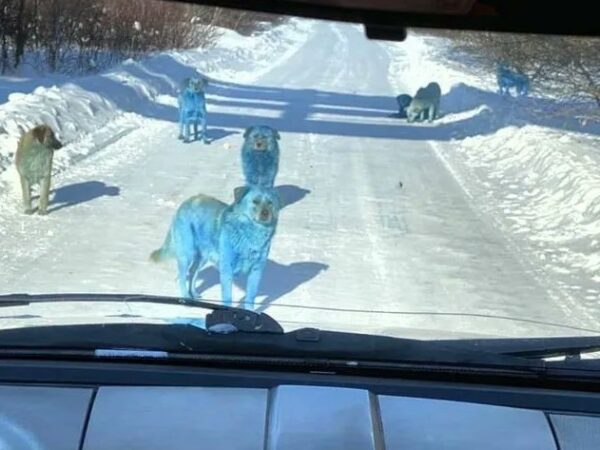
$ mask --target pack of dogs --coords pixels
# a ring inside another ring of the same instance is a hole
[[[196,286],[203,270],[210,264],[218,269],[223,304],[232,305],[232,290],[234,277],[241,275],[247,277],[245,307],[253,309],[255,301],[277,227],[281,201],[274,185],[279,170],[280,148],[280,133],[269,126],[257,125],[245,129],[240,154],[240,161],[245,184],[233,190],[233,200],[230,204],[208,195],[198,194],[181,203],[174,215],[162,246],[151,253],[150,258],[154,263],[171,258],[176,259],[179,294],[186,298],[197,298]],[[46,125],[38,125],[23,134],[18,143],[14,160],[21,182],[23,209],[26,214],[34,213],[31,192],[34,185],[39,185],[40,191],[37,212],[47,215],[51,182],[53,154],[63,146],[52,129]],[[186,143],[196,139],[208,144],[207,129],[206,89],[208,82],[204,77],[191,77],[183,80],[178,96],[179,138]],[[418,89],[415,95],[401,94],[396,97],[400,116],[410,122],[431,122],[440,117],[441,88],[437,82],[431,82],[426,86]],[[497,80],[500,95],[510,94],[510,89],[514,88],[519,96],[528,95],[529,79],[524,73],[510,70],[504,62],[497,68]]]
[[[196,298],[196,284],[203,269],[209,265],[215,266],[219,271],[222,297],[224,304],[232,304],[232,289],[234,277],[242,275],[247,277],[245,304],[248,308],[253,308],[277,226],[281,202],[274,185],[279,168],[279,132],[271,127],[258,125],[245,129],[240,153],[242,170],[245,182],[243,186],[234,189],[232,202],[228,204],[216,198],[200,194],[183,201],[175,213],[162,246],[150,254],[150,259],[156,262],[171,258],[176,259],[178,284],[181,297]],[[19,140],[15,157],[15,163],[20,179],[22,190],[23,209],[26,214],[32,214],[35,210],[32,205],[32,186],[40,184],[39,204],[37,212],[47,215],[52,172],[53,153],[63,146],[49,125],[38,125],[24,133]],[[207,122],[205,90],[208,82],[202,77],[184,79],[178,97],[180,139],[190,143],[192,127],[194,138],[207,142]]]
[[[398,105],[398,112],[397,117],[405,119],[410,123],[415,122],[422,122],[426,120],[430,122],[440,117],[439,108],[440,108],[441,92],[439,84],[435,82],[431,82],[427,86],[419,88],[414,96],[407,94],[401,94],[395,97]],[[507,63],[503,61],[497,64],[496,77],[498,88],[498,93],[503,96],[510,95],[512,88],[517,96],[526,96],[529,91],[530,80],[528,76],[519,70],[514,70],[510,69]]]

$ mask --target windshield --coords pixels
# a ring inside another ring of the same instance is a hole
[[[0,293],[116,293],[180,296],[266,312],[288,330],[306,327],[428,339],[475,337],[542,337],[598,334],[600,299],[600,54],[597,40],[563,37],[411,30],[405,42],[368,41],[361,26],[155,1],[75,0],[12,0],[0,12]],[[6,307],[0,310],[0,328],[59,324],[179,320],[192,313],[171,304],[71,303]]]

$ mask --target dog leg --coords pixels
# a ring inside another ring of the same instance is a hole
[[[207,125],[206,112],[202,120],[202,132],[203,142],[204,144],[208,144],[209,142],[207,136]]]
[[[197,258],[197,262],[194,266],[193,272],[190,270],[191,275],[190,280],[190,288],[192,291],[194,298],[201,298],[201,296],[196,292],[196,288],[199,275],[202,270],[206,265],[207,261],[200,256]]]
[[[428,122],[431,123],[433,122],[434,118],[435,110],[435,106],[433,105],[431,105],[428,110]]]
[[[25,214],[32,214],[33,210],[31,202],[31,187],[29,181],[25,177],[21,175],[20,178],[22,190],[22,199],[24,211]]]
[[[38,214],[45,215],[49,212],[47,211],[49,200],[49,193],[51,180],[50,176],[43,178],[40,182],[40,188],[39,201]]]
[[[187,275],[186,279],[188,291],[190,298],[196,298],[196,282],[199,269],[202,267],[202,262],[200,256],[196,255],[188,267]]]
[[[184,131],[184,142],[189,143],[190,141],[190,123],[188,119],[186,122],[185,120]]]
[[[187,276],[189,264],[185,261],[178,260],[178,282],[180,294],[181,298],[190,298],[189,295],[190,295],[188,287]]]
[[[528,93],[528,83],[524,81],[521,87],[521,96],[526,96]]]
[[[258,292],[259,285],[263,275],[264,269],[264,264],[260,264],[260,267],[255,268],[251,270],[248,276],[247,284],[246,289],[245,308],[253,311],[256,296]]]
[[[178,139],[183,140],[184,136],[183,135],[184,119],[183,115],[183,111],[180,105],[179,120],[179,134]]]
[[[219,264],[220,280],[221,287],[222,299],[223,304],[227,306],[231,306],[232,302],[233,269],[230,261],[231,257],[228,252],[222,252]]]

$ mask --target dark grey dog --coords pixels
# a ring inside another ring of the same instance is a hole
[[[407,94],[401,94],[396,97],[399,109],[399,117],[402,118],[407,118],[407,114],[406,110],[407,108],[410,104],[412,100],[411,96]]]

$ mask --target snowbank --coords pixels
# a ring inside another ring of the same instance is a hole
[[[587,279],[600,283],[600,188],[600,155],[597,151],[598,138],[553,130],[537,126],[525,126],[521,128],[509,127],[500,130],[492,136],[482,136],[466,138],[457,149],[451,152],[442,150],[444,159],[455,166],[471,196],[477,199],[483,210],[493,215],[501,226],[513,236],[528,241],[536,258],[547,270],[560,274],[578,272]]]
[[[293,54],[302,43],[312,25],[310,21],[290,20],[284,24],[252,37],[243,37],[230,30],[223,30],[215,46],[211,49],[161,53],[138,62],[129,60],[110,70],[98,75],[76,78],[49,87],[46,79],[40,79],[40,87],[34,88],[33,80],[24,81],[11,78],[0,78],[1,91],[22,90],[8,94],[8,101],[0,106],[0,192],[14,184],[14,169],[9,171],[18,139],[23,131],[41,123],[49,124],[57,133],[59,139],[68,145],[56,154],[55,170],[61,170],[102,147],[106,140],[119,135],[136,126],[137,121],[145,117],[174,121],[172,107],[175,103],[176,90],[182,78],[199,71],[212,79],[236,82],[249,82],[258,77],[274,65]]]
[[[441,106],[442,117],[435,126],[452,130],[448,139],[431,141],[433,148],[457,179],[477,209],[485,214],[496,225],[535,268],[542,268],[542,272],[558,282],[562,290],[588,301],[598,301],[600,297],[600,141],[598,126],[552,116],[551,111],[568,106],[549,99],[536,98],[518,99],[503,99],[497,95],[494,75],[470,73],[456,70],[444,60],[444,52],[449,51],[445,39],[411,35],[404,43],[388,45],[393,61],[390,80],[398,93],[406,92],[412,95],[420,87],[434,80],[441,84],[443,96]]]
[[[479,74],[459,72],[443,59],[445,51],[449,51],[447,39],[409,34],[404,42],[396,44],[386,44],[391,55],[391,61],[390,74],[395,74],[394,78],[390,78],[390,83],[400,91],[414,95],[418,88],[425,86],[430,81],[435,81],[439,83],[443,94],[447,94],[456,83],[464,83],[471,86],[475,86],[490,90],[494,89],[494,80],[492,76],[484,77]]]

